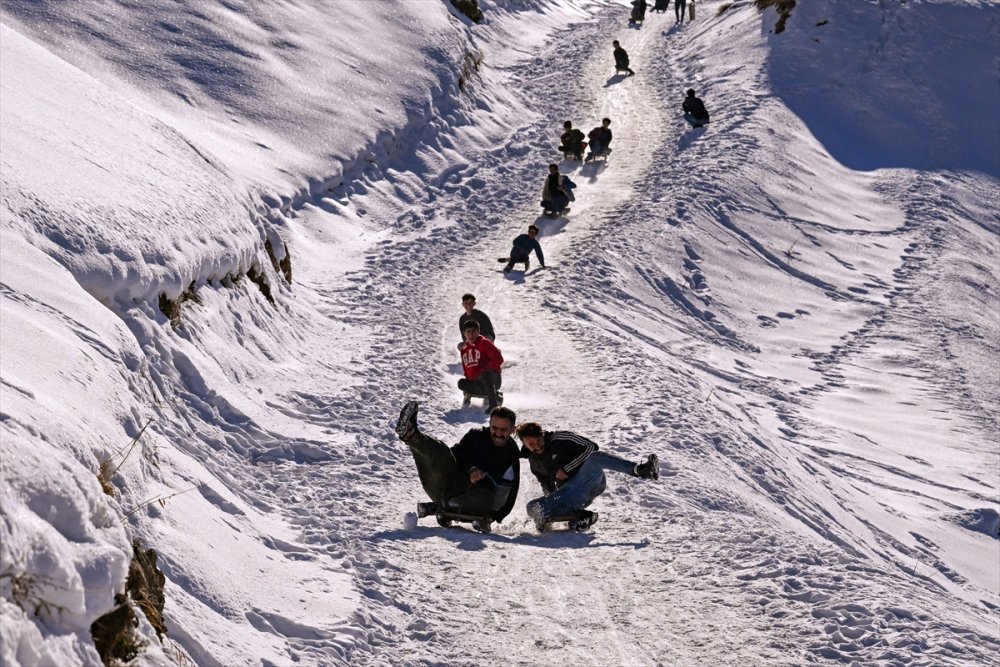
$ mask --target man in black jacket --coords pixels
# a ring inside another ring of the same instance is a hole
[[[702,100],[695,96],[695,89],[688,89],[687,95],[682,104],[682,109],[685,113],[683,118],[695,128],[701,127],[709,122],[710,118],[706,108]]]
[[[657,456],[650,453],[645,462],[637,463],[600,451],[598,445],[586,438],[568,431],[545,432],[538,423],[530,422],[517,426],[517,434],[523,444],[520,456],[528,458],[531,471],[541,483],[545,496],[528,502],[527,511],[541,531],[552,517],[574,516],[573,529],[584,530],[597,520],[597,513],[583,510],[606,489],[605,470],[614,471],[645,479],[658,479]]]
[[[510,512],[517,497],[519,485],[519,451],[512,437],[516,421],[516,414],[508,408],[498,407],[491,412],[489,426],[471,429],[458,444],[450,448],[442,442],[420,432],[417,426],[418,402],[410,401],[403,407],[395,428],[397,435],[409,448],[414,459],[422,486],[433,503],[418,503],[418,516],[437,514],[439,510],[458,514],[479,516],[483,519],[473,523],[474,529],[489,533],[491,521],[501,522]]]
[[[613,54],[616,66],[616,72],[621,71],[625,71],[628,76],[634,75],[635,73],[629,66],[629,54],[620,45],[619,41],[615,40],[614,39],[613,44],[614,49]]]
[[[465,325],[470,321],[476,321],[479,325],[480,334],[491,341],[495,341],[495,333],[489,317],[483,312],[475,308],[476,302],[476,298],[472,293],[467,293],[462,296],[462,304],[465,312],[460,316],[459,325],[460,334],[463,338],[458,344],[459,349],[465,344],[464,335]]]
[[[591,130],[588,134],[590,141],[590,151],[586,159],[588,162],[598,156],[603,154],[610,153],[610,143],[614,137],[610,127],[611,122],[610,118],[603,118],[601,125]]]
[[[583,156],[584,144],[585,135],[578,129],[573,129],[571,120],[564,121],[564,131],[560,138],[560,151],[564,153],[567,158],[571,155],[577,160],[581,160]]]

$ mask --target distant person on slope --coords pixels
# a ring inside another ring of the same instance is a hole
[[[626,72],[628,76],[634,75],[635,73],[629,66],[629,54],[620,45],[619,41],[613,40],[613,46],[614,48],[613,53],[616,69],[616,73],[620,71]]]
[[[517,434],[523,444],[520,455],[529,460],[530,469],[540,483],[545,495],[527,503],[527,511],[540,531],[554,517],[575,516],[571,524],[576,531],[585,529],[597,521],[597,514],[584,509],[606,489],[605,471],[613,471],[644,479],[658,480],[657,456],[650,453],[645,462],[637,463],[600,451],[598,445],[584,437],[568,431],[544,431],[538,423],[530,422],[516,427]]]
[[[519,486],[519,452],[512,435],[516,422],[516,414],[508,408],[497,408],[490,415],[489,427],[472,428],[458,444],[450,448],[442,442],[421,433],[417,426],[418,402],[410,401],[403,407],[395,428],[397,435],[409,448],[414,460],[422,486],[432,502],[418,504],[418,516],[425,516],[438,513],[439,509],[460,514],[482,516],[483,520],[472,525],[481,532],[490,532],[490,521],[502,521],[510,512],[515,502]]]
[[[584,141],[585,136],[580,130],[572,128],[572,122],[568,120],[564,122],[564,131],[560,138],[560,151],[564,153],[568,158],[571,154],[577,160],[581,160],[583,156],[583,151],[586,145]]]
[[[610,129],[611,120],[608,118],[604,118],[601,125],[591,130],[588,134],[588,138],[590,141],[590,151],[585,161],[589,161],[600,155],[610,152],[610,142],[612,141],[613,135]]]
[[[643,22],[645,17],[645,13],[647,9],[647,4],[646,0],[632,0],[631,4],[633,7],[630,14],[629,24]]]
[[[516,237],[513,242],[509,258],[501,258],[500,261],[508,261],[503,270],[505,274],[512,270],[515,263],[525,263],[525,272],[527,272],[530,266],[529,260],[531,251],[534,251],[542,268],[546,267],[541,246],[536,239],[539,229],[536,225],[530,225],[526,234],[522,234]]]
[[[576,200],[572,191],[577,185],[566,175],[560,174],[558,165],[552,162],[549,166],[549,172],[543,184],[541,205],[545,214],[557,215],[569,206],[569,202]]]
[[[665,13],[669,5],[669,0],[655,0],[653,11],[658,12]]]
[[[476,298],[472,293],[467,293],[462,296],[462,304],[464,311],[460,317],[459,324],[460,335],[462,339],[458,346],[460,350],[465,343],[464,336],[465,325],[470,321],[476,321],[480,327],[480,333],[491,341],[495,341],[495,333],[490,318],[483,312],[475,308],[476,302]]]
[[[464,331],[465,342],[459,350],[461,355],[464,377],[458,381],[458,387],[464,392],[463,407],[468,407],[471,396],[486,398],[486,412],[489,413],[503,402],[503,396],[501,391],[503,356],[498,348],[488,339],[481,335],[479,323],[471,319],[465,324]]]
[[[702,100],[695,96],[695,89],[688,89],[687,95],[682,104],[682,109],[685,113],[683,118],[695,128],[701,127],[708,123],[710,119],[706,108]]]
[[[686,4],[686,0],[675,0],[675,13],[676,19],[675,23],[679,24],[683,23],[685,14]]]

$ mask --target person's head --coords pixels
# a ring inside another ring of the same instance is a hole
[[[538,423],[532,422],[528,422],[518,426],[516,430],[518,437],[527,449],[534,454],[541,454],[544,450],[544,432],[542,428]]]
[[[490,414],[489,425],[491,439],[496,447],[503,447],[515,429],[516,423],[516,415],[510,408],[499,406],[492,409]]]
[[[474,342],[480,335],[480,324],[474,320],[471,320],[466,323],[463,329],[463,333],[466,341],[470,343]]]
[[[528,227],[528,234],[531,238],[535,238],[538,235],[539,229],[536,225],[533,224]]]
[[[687,92],[687,96],[690,97],[695,97],[696,93],[697,92],[693,89],[688,89]]]
[[[462,305],[466,312],[470,314],[474,308],[476,303],[476,299],[474,295],[470,293],[467,293],[462,296]]]
[[[548,166],[550,175],[558,175],[559,171],[559,168],[557,164],[553,163]]]
[[[611,122],[610,118],[603,118],[602,122],[602,126],[606,128],[610,126]]]
[[[568,130],[572,129],[572,122],[568,120],[563,123],[564,129]]]
[[[613,44],[613,47],[618,48],[620,47],[620,44],[618,40],[614,40],[612,44]]]

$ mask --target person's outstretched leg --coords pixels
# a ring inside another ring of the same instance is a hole
[[[396,426],[396,431],[402,441],[407,444],[414,459],[421,484],[428,496],[434,501],[439,503],[465,492],[469,484],[467,475],[460,469],[450,448],[442,442],[420,433],[416,422],[418,407],[417,401],[410,401],[402,410]]]

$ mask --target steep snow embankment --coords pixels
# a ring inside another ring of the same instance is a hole
[[[143,618],[140,627],[143,660],[161,663],[186,652],[200,664],[286,660],[289,640],[307,643],[328,660],[340,660],[372,639],[348,624],[358,604],[345,564],[324,554],[310,554],[286,519],[275,515],[274,487],[255,478],[254,462],[267,459],[330,460],[339,439],[351,436],[283,417],[280,394],[311,371],[346,388],[352,343],[345,340],[335,361],[303,362],[303,344],[327,337],[329,321],[305,305],[288,307],[292,292],[264,249],[269,240],[276,259],[284,257],[282,217],[373,161],[385,161],[409,149],[437,118],[459,112],[459,77],[475,75],[468,36],[444,5],[336,3],[253,12],[232,7],[158,3],[139,6],[37,3],[4,6],[0,90],[2,182],[3,416],[2,661],[6,664],[97,664],[90,623],[114,606],[131,558],[130,534],[157,548],[168,583],[164,648]],[[328,266],[369,248],[381,232],[377,223],[334,236]],[[102,459],[112,463],[114,500],[103,495],[96,475]]]

